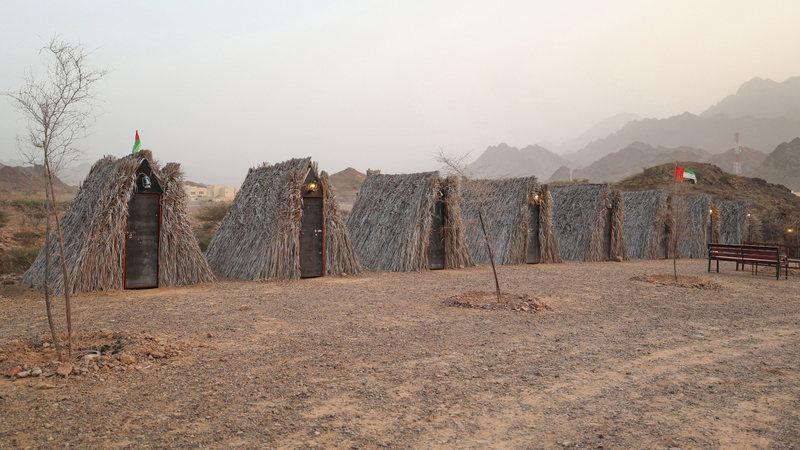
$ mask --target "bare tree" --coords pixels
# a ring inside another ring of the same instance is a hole
[[[25,72],[24,83],[19,89],[5,93],[15,108],[28,120],[26,134],[17,138],[18,152],[30,163],[43,165],[45,179],[46,209],[56,201],[53,185],[55,174],[82,156],[78,143],[85,138],[96,117],[93,111],[96,104],[94,85],[110,72],[108,68],[92,68],[88,63],[89,52],[83,45],[69,42],[56,35],[39,52],[44,72],[37,76],[31,68]],[[66,264],[62,230],[57,208],[53,207],[54,216],[59,243],[66,309],[66,317],[68,341],[68,358],[72,359],[72,329],[69,274]],[[55,344],[59,346],[50,308],[48,280],[49,263],[45,273],[45,292],[49,323]],[[45,245],[45,257],[48,262],[50,247]],[[48,211],[48,235],[47,240],[49,245],[49,215]],[[63,357],[59,349],[59,358]]]
[[[498,303],[502,302],[501,292],[494,259],[493,250],[493,240],[490,233],[485,226],[484,215],[484,206],[486,202],[490,200],[490,193],[486,191],[475,192],[474,199],[478,207],[478,215],[484,240],[486,244],[488,254],[492,268],[495,282],[496,294]],[[436,161],[442,164],[448,171],[453,173],[461,178],[465,182],[469,181],[471,177],[466,163],[469,153],[462,156],[453,156],[445,154],[444,150],[441,147],[436,154]]]

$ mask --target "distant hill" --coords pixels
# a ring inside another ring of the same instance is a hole
[[[784,185],[794,191],[800,192],[800,138],[796,138],[791,141],[782,143],[771,153],[766,158],[762,164],[755,173],[755,176],[762,178],[772,183],[779,183]]]
[[[519,149],[509,146],[505,142],[495,146],[490,146],[479,156],[477,160],[467,166],[468,170],[473,173],[476,177],[495,178],[526,176],[534,175],[541,180],[547,179],[556,169],[563,165],[571,166],[571,162],[538,145],[529,146]]]
[[[584,169],[573,170],[573,180],[587,179],[592,182],[615,182],[639,172],[645,168],[678,160],[698,162],[708,162],[725,168],[729,172],[733,172],[733,149],[721,154],[713,155],[704,150],[687,147],[670,148],[662,147],[654,147],[641,142],[636,142],[619,151],[608,154]],[[740,157],[743,175],[752,175],[768,155],[753,149],[743,148]],[[547,182],[569,181],[568,169],[564,171],[556,172]]]
[[[0,170],[0,190],[12,195],[17,194],[44,193],[45,185],[45,178],[43,172],[43,167],[38,165],[31,167],[9,166],[3,166]],[[54,187],[57,197],[71,197],[77,192],[77,188],[67,185],[55,176],[54,183]]]
[[[560,154],[571,153],[576,152],[595,140],[605,138],[621,129],[629,122],[641,119],[638,114],[628,113],[620,113],[598,123],[580,135],[576,138],[568,140],[556,147],[548,147]]]
[[[791,77],[780,83],[767,79],[763,79],[756,77],[742,84],[735,94],[730,95],[700,114],[700,117],[708,118],[713,117],[721,113],[734,118],[747,116],[761,118],[776,118],[781,117],[800,122],[800,77]]]
[[[79,186],[87,176],[93,164],[87,162],[83,162],[75,166],[63,169],[60,173],[60,177],[64,183],[73,186]]]
[[[687,188],[690,194],[695,193],[705,193],[719,199],[745,199],[750,201],[752,212],[761,218],[763,223],[768,222],[767,217],[775,217],[783,211],[800,211],[800,197],[795,195],[785,186],[769,183],[762,179],[732,175],[712,164],[687,161],[679,161],[679,165],[694,171],[698,179],[697,184],[688,184]],[[651,167],[639,173],[613,184],[613,188],[625,190],[669,189],[675,185],[674,177],[675,169],[674,165],[670,163]]]
[[[342,210],[347,211],[351,210],[361,186],[366,178],[366,174],[360,172],[351,167],[345,169],[329,176],[330,181],[334,192]]]
[[[600,139],[592,142],[578,152],[564,156],[572,160],[580,166],[586,166],[608,154],[624,148],[634,142],[642,142],[653,146],[702,148],[712,154],[725,152],[734,145],[734,133],[740,132],[740,145],[764,152],[770,152],[779,144],[800,135],[800,123],[786,118],[764,118],[744,117],[732,118],[722,114],[706,118],[687,113],[665,119],[646,119],[630,122],[619,131],[604,139]]]

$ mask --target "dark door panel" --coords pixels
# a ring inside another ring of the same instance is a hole
[[[302,219],[300,237],[300,265],[301,277],[319,277],[324,275],[324,263],[323,244],[324,240],[323,217],[323,198],[303,198]]]
[[[429,269],[444,269],[445,265],[444,234],[444,203],[440,202],[435,202],[432,219],[428,258],[428,265]]]
[[[529,233],[526,256],[526,262],[529,264],[535,264],[539,262],[540,255],[539,240],[539,205],[530,205],[530,213]]]
[[[608,208],[604,212],[603,242],[603,252],[601,258],[603,260],[610,260],[611,236],[611,222],[612,210]]]
[[[125,260],[124,285],[125,289],[153,287],[158,287],[158,260],[160,217],[160,204],[161,194],[134,194],[129,204],[129,215],[127,225]]]

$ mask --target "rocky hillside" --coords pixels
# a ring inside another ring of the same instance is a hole
[[[584,169],[573,170],[573,180],[587,179],[593,182],[615,182],[639,172],[645,168],[675,161],[707,162],[722,167],[729,172],[733,171],[734,152],[733,148],[722,154],[713,155],[704,150],[687,147],[670,148],[662,147],[654,147],[641,142],[636,142],[619,151],[608,154]],[[752,175],[768,155],[756,150],[743,148],[740,157],[743,175]],[[568,181],[568,169],[555,172],[547,182]]]
[[[762,79],[757,77],[742,84],[736,93],[728,96],[699,115],[702,117],[709,118],[721,113],[729,117],[741,117],[748,116],[762,118],[770,118],[783,117],[800,123],[800,77],[791,77],[780,83],[767,79]]]
[[[586,166],[608,154],[624,148],[634,142],[641,142],[651,145],[657,145],[671,148],[682,147],[702,148],[712,154],[725,152],[734,146],[734,133],[740,132],[740,145],[746,147],[764,152],[769,152],[782,142],[790,140],[800,134],[800,123],[783,117],[779,118],[729,117],[723,114],[708,118],[698,116],[688,113],[664,119],[646,119],[630,122],[619,131],[604,139],[596,140],[577,152],[564,156],[580,165]]]
[[[769,182],[782,184],[790,189],[794,191],[800,192],[800,138],[796,138],[791,141],[782,143],[771,153],[766,158],[754,175],[769,181]]]
[[[365,174],[358,171],[351,167],[345,169],[329,176],[330,181],[334,192],[342,210],[347,211],[351,210],[361,186],[366,178]]]
[[[704,193],[720,199],[746,199],[750,201],[753,213],[763,218],[770,217],[788,211],[800,211],[800,197],[796,196],[785,186],[769,183],[760,178],[733,175],[712,164],[687,161],[679,161],[679,165],[694,171],[698,179],[697,184],[688,184],[684,185],[690,193]],[[616,189],[629,190],[669,189],[676,185],[674,179],[675,166],[671,163],[651,167],[612,185]]]
[[[17,166],[3,166],[0,170],[0,190],[8,196],[15,197],[22,195],[44,193],[45,185],[45,179],[42,166],[25,167]],[[77,192],[77,188],[69,186],[55,176],[54,185],[54,189],[58,198],[71,198]]]
[[[489,146],[477,160],[468,165],[468,170],[477,177],[488,178],[499,178],[534,175],[540,180],[545,180],[562,165],[573,166],[571,162],[538,145],[529,146],[519,149],[502,143],[497,146]]]

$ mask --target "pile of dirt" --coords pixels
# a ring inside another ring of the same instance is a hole
[[[723,289],[720,285],[708,279],[696,276],[678,275],[676,283],[674,274],[648,274],[650,275],[638,276],[631,278],[631,281],[641,281],[651,283],[660,286],[674,286],[697,289],[710,290],[719,290]]]
[[[74,376],[107,376],[111,373],[132,370],[145,371],[162,361],[190,354],[198,347],[209,347],[205,343],[185,340],[179,343],[173,342],[166,338],[152,336],[148,334],[136,334],[129,332],[104,331],[81,333],[73,337],[73,361],[63,363],[59,361],[56,350],[49,336],[28,340],[14,340],[0,348],[0,374],[11,379],[34,377],[50,378],[57,375],[61,377]],[[66,347],[61,349],[66,355]]]
[[[501,292],[501,299],[498,303],[496,292],[478,291],[471,291],[465,293],[449,297],[443,303],[447,306],[474,309],[491,310],[508,310],[520,312],[533,313],[545,310],[553,309],[539,301],[540,300],[527,294],[514,294]]]

